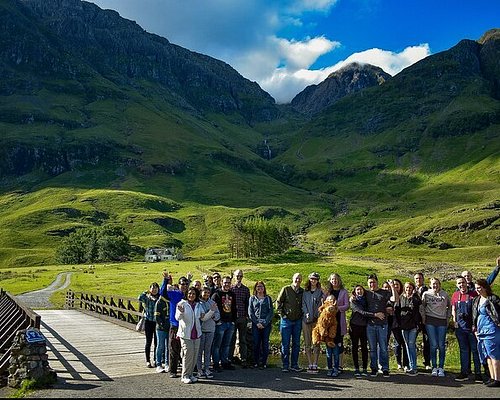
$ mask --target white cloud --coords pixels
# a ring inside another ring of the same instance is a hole
[[[329,13],[338,0],[190,0],[176,1],[154,0],[93,0],[99,7],[115,9],[124,17],[135,21],[148,31],[165,37],[173,43],[227,62],[245,77],[256,82],[280,103],[286,103],[307,86],[321,82],[332,72],[353,61],[368,63],[379,66],[389,73],[394,74],[429,54],[429,46],[425,44],[406,48],[400,54],[376,48],[353,54],[346,59],[330,67],[318,70],[309,69],[319,58],[335,50],[341,44],[323,36],[289,39],[278,36],[280,28],[289,27],[301,28],[302,24],[301,16],[305,13]]]
[[[330,67],[316,70],[311,70],[306,67],[302,69],[295,70],[291,70],[286,67],[276,68],[271,75],[259,81],[263,89],[270,93],[278,103],[287,103],[291,101],[293,97],[306,87],[313,84],[318,84],[324,80],[333,72],[350,63],[355,62],[371,64],[379,67],[389,74],[394,75],[407,67],[424,58],[430,54],[429,44],[420,44],[422,45],[408,47],[401,52],[397,53],[376,48],[356,53]]]

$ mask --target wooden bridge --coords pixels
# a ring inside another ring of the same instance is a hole
[[[8,321],[18,321],[15,325],[9,322],[9,332],[32,326],[39,328],[46,338],[50,367],[57,372],[58,377],[68,380],[89,381],[95,380],[100,381],[147,373],[144,354],[145,338],[143,334],[135,331],[135,324],[142,313],[142,305],[134,298],[73,292],[69,291],[66,296],[66,310],[31,310],[16,299],[4,292],[5,302],[9,304],[9,309],[2,307],[1,314],[12,314]]]

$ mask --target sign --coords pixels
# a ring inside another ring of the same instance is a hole
[[[34,328],[28,328],[25,333],[25,337],[27,342],[30,343],[46,342],[46,339],[42,333],[38,329]]]

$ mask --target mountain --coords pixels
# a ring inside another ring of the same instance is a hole
[[[5,266],[53,264],[54,252],[62,238],[80,228],[113,222],[124,226],[140,256],[145,247],[175,244],[189,257],[226,257],[233,221],[254,215],[289,225],[299,248],[321,254],[351,254],[355,256],[439,260],[445,258],[453,262],[494,259],[499,245],[500,206],[498,173],[500,169],[499,30],[487,31],[479,41],[464,40],[449,50],[427,57],[379,85],[376,71],[371,66],[352,66],[301,94],[303,108],[276,105],[271,96],[223,62],[181,48],[112,12],[78,0],[0,0],[0,262]]]
[[[387,74],[380,68],[369,64],[351,63],[336,71],[329,75],[324,81],[317,85],[310,85],[292,99],[291,104],[294,109],[304,114],[311,115],[316,114],[346,96],[372,86],[380,85],[391,78],[391,75]]]

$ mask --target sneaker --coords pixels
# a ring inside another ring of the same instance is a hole
[[[156,369],[156,373],[164,373],[165,371],[163,367],[159,366],[157,366]]]
[[[475,381],[477,383],[483,383],[483,378],[481,374],[475,374],[474,382]]]
[[[214,375],[209,371],[211,370],[206,370],[204,373],[205,378],[210,379],[214,378]]]
[[[338,377],[340,374],[339,370],[335,368],[331,371],[331,372],[330,376],[333,377]]]
[[[149,368],[153,368],[152,364],[150,364],[152,363],[148,361],[147,363],[146,361],[146,367]]]
[[[438,367],[437,372],[438,377],[445,377],[445,372],[443,368],[439,368]]]
[[[172,378],[176,378],[179,376],[175,373],[170,373],[169,377]]]
[[[378,370],[374,369],[373,369],[370,374],[371,377],[377,377],[378,373]]]
[[[191,384],[192,382],[190,378],[184,377],[186,378],[181,378],[181,382],[185,384]]]
[[[201,378],[206,378],[206,375],[204,371],[200,371],[202,372],[197,372],[195,376],[200,379]]]
[[[190,379],[192,383],[194,383],[198,381],[198,378],[193,375],[194,376],[190,376],[189,379]]]
[[[255,369],[259,368],[259,365],[258,364],[254,364],[253,368]]]
[[[363,369],[363,371],[361,373],[362,376],[368,376],[368,372],[367,369]]]
[[[431,374],[431,376],[436,377],[438,376],[438,370],[437,368],[433,368]]]
[[[403,368],[401,364],[397,364],[397,368],[398,370],[402,370]]]
[[[308,367],[306,372],[309,373],[314,373],[314,370],[312,366],[310,366]]]
[[[387,377],[386,378],[390,376],[390,374],[388,370],[384,370],[383,373],[383,377]]]
[[[304,370],[300,367],[298,366],[294,366],[290,368],[291,371],[296,372],[301,372]]]
[[[289,368],[285,367],[283,367],[281,371],[285,373],[286,373],[290,372]]]
[[[425,365],[425,370],[430,370],[433,368],[429,365]]]
[[[461,373],[457,375],[454,379],[456,381],[467,381],[468,379],[468,375],[466,374]],[[481,381],[482,383],[482,380]]]
[[[406,373],[408,376],[416,376],[418,375],[418,371],[416,370],[407,370]]]
[[[359,370],[355,370],[354,372],[354,376],[357,378],[361,378],[361,376],[362,376],[360,371]]]
[[[500,381],[496,380],[493,380],[485,386],[489,387],[500,387]]]

